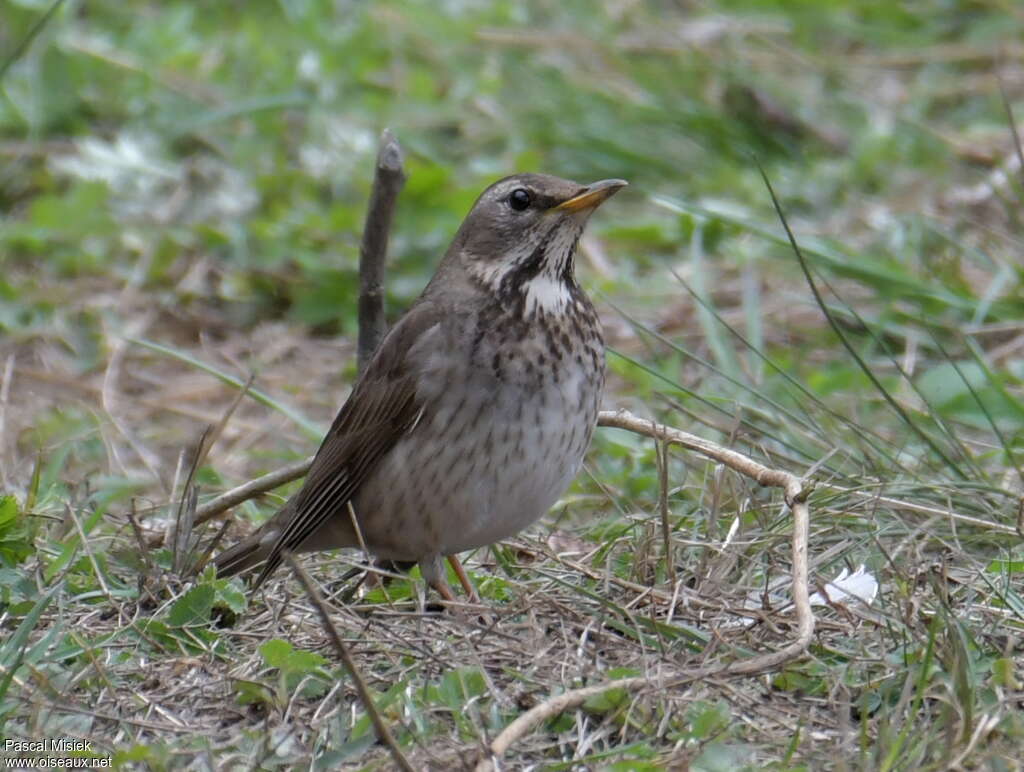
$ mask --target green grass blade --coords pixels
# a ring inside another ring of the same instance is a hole
[[[222,382],[238,389],[246,389],[246,382],[222,371],[203,361],[186,353],[165,345],[139,338],[127,337],[127,341],[186,363],[213,376]],[[294,422],[310,438],[318,441],[324,437],[325,430],[296,411],[258,389],[249,388],[246,394],[258,402],[284,415]]]

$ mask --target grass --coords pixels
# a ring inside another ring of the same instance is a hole
[[[301,589],[283,573],[251,599],[235,581],[177,576],[171,525],[203,427],[219,423],[251,373],[256,379],[194,475],[203,499],[309,454],[352,382],[359,236],[379,130],[390,125],[406,149],[409,175],[392,238],[387,301],[392,317],[418,293],[475,194],[496,176],[537,169],[585,180],[622,176],[633,184],[596,218],[579,263],[582,280],[599,301],[610,347],[608,402],[705,436],[814,481],[810,559],[816,585],[863,563],[880,582],[876,602],[816,607],[817,635],[806,657],[763,679],[707,680],[684,689],[604,694],[515,744],[507,760],[512,769],[1020,769],[1024,555],[1020,531],[1024,432],[1019,172],[1006,107],[1024,116],[1020,10],[997,0],[912,5],[873,2],[517,3],[48,3],[9,0],[0,17],[0,484],[0,731],[6,739],[83,738],[120,768],[390,768],[391,762]],[[424,610],[416,575],[341,603],[339,579],[357,556],[325,555],[307,560],[395,738],[418,769],[462,767],[515,716],[563,689],[776,649],[792,638],[787,589],[790,522],[778,494],[679,451],[668,452],[666,503],[675,563],[665,569],[657,447],[624,431],[600,430],[579,479],[545,520],[516,539],[470,557],[468,567],[491,611],[489,623]],[[291,487],[236,509],[229,542],[272,513]],[[776,217],[759,165],[780,199],[802,259]]]

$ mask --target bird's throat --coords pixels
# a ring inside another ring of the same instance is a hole
[[[565,312],[569,305],[573,300],[575,287],[567,283],[562,275],[552,276],[545,272],[538,275],[528,282],[522,288],[524,293],[523,310],[527,316],[544,315],[559,315]]]
[[[562,314],[573,303],[580,291],[574,275],[574,258],[581,229],[560,224],[546,233],[540,243],[518,260],[514,260],[505,274],[497,282],[497,294],[505,307],[518,307],[524,317]]]

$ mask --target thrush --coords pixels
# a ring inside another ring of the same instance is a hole
[[[604,346],[601,326],[592,304],[576,280],[574,265],[578,241],[593,210],[627,183],[613,178],[585,186],[549,175],[520,174],[495,182],[478,197],[424,291],[384,338],[331,425],[300,490],[252,536],[214,559],[221,577],[261,567],[254,586],[259,586],[280,564],[284,550],[298,553],[360,546],[379,560],[419,564],[426,582],[448,600],[453,597],[444,577],[443,558],[509,538],[542,517],[577,475],[595,425],[604,383]]]

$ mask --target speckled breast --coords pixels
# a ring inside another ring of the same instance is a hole
[[[470,318],[460,330],[440,325],[422,340],[423,362],[418,387],[425,409],[415,428],[395,445],[360,489],[354,504],[367,547],[380,557],[413,561],[430,554],[446,555],[490,544],[515,534],[541,517],[566,489],[579,470],[595,424],[604,380],[604,353],[599,324],[587,300],[556,319],[541,319],[530,325],[516,325],[489,311]]]

